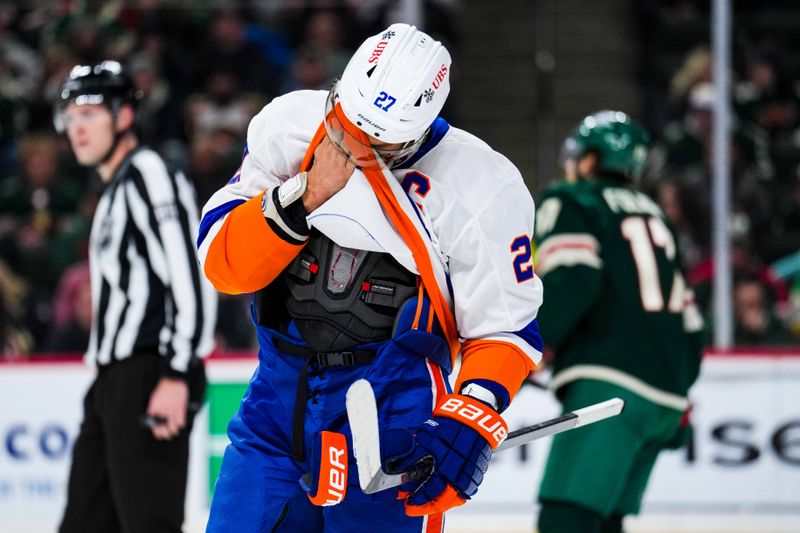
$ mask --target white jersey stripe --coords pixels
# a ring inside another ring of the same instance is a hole
[[[104,330],[106,333],[103,337],[99,348],[98,361],[99,364],[107,364],[112,361],[113,343],[115,336],[126,300],[125,294],[116,287],[110,288],[110,299],[103,317],[104,323]],[[124,356],[129,355],[129,353],[114,354]]]
[[[149,266],[163,284],[168,282],[168,274],[166,262],[159,236],[153,229],[150,222],[150,210],[148,205],[138,192],[135,184],[131,182],[126,184],[130,214],[139,231],[143,234],[147,250]]]
[[[596,253],[588,249],[561,248],[553,250],[546,255],[540,256],[536,269],[536,273],[540,276],[543,276],[556,268],[569,266],[582,265],[598,269],[602,267],[602,261]]]
[[[136,250],[134,243],[128,243],[127,259],[131,264],[127,298],[129,303],[126,319],[119,329],[114,348],[114,352],[118,354],[124,354],[131,349],[134,344],[136,336],[140,328],[146,312],[147,296],[149,292],[149,284],[145,262]]]
[[[629,374],[613,368],[599,365],[575,365],[555,375],[548,387],[555,390],[567,383],[580,379],[593,379],[608,382],[625,388],[654,403],[677,410],[682,411],[689,407],[689,402],[687,398],[654,387]]]
[[[596,238],[592,235],[587,233],[565,233],[549,237],[538,246],[538,254],[540,258],[557,249],[568,248],[578,248],[590,250],[597,254],[600,249],[600,245]]]
[[[504,332],[501,332],[482,337],[481,336],[480,340],[505,342],[513,345],[520,349],[529,358],[530,358],[534,365],[538,366],[542,358],[542,352],[532,346],[522,338],[512,333]]]

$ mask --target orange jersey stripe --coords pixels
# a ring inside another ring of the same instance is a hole
[[[313,160],[314,153],[317,147],[322,141],[327,133],[323,122],[318,128],[312,139],[301,163],[299,172],[307,171],[311,168]]]
[[[444,515],[441,513],[437,513],[435,514],[427,515],[425,526],[424,533],[442,533],[443,529],[444,521]]]
[[[233,209],[227,216],[222,226],[209,247],[203,271],[212,284],[218,291],[230,294],[237,294],[255,292],[263,288],[273,281],[297,255],[303,246],[287,242],[274,233],[267,223],[261,208],[264,192]]]
[[[418,292],[415,315],[411,327],[413,329],[418,329],[422,309],[424,300],[424,287],[422,283],[419,283]]]
[[[485,379],[497,382],[506,388],[511,400],[517,392],[528,374],[534,370],[535,366],[529,357],[518,347],[513,344],[496,340],[473,340],[464,343],[462,349],[462,364],[455,389],[459,391],[465,382],[476,379]]]
[[[428,315],[428,319],[426,329],[427,332],[431,333],[433,331],[434,313],[429,311]]]
[[[419,271],[429,295],[436,315],[440,320],[451,351],[451,356],[454,360],[460,347],[457,335],[455,319],[438,285],[427,248],[413,223],[399,204],[390,187],[386,182],[383,172],[377,169],[368,168],[362,170],[389,218],[411,251],[416,265]]]

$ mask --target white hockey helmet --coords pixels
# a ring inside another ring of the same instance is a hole
[[[344,114],[344,118],[366,134],[382,142],[394,144],[402,142],[404,152],[414,149],[424,140],[425,134],[442,109],[450,89],[449,77],[451,60],[450,54],[442,44],[410,25],[398,23],[367,39],[354,54],[340,79],[331,90],[326,117],[335,108]]]

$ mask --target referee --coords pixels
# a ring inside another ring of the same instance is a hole
[[[84,401],[84,417],[74,449],[68,489],[68,499],[60,533],[141,533],[180,532],[183,520],[190,431],[193,415],[202,403],[206,383],[202,359],[212,350],[216,310],[216,293],[200,274],[193,247],[198,233],[198,214],[193,187],[182,173],[170,170],[156,152],[139,144],[134,129],[137,93],[129,77],[118,62],[106,61],[93,66],[75,66],[61,87],[54,115],[56,130],[66,133],[79,164],[96,169],[104,184],[92,223],[89,251],[93,311],[91,336],[85,360],[99,369]]]

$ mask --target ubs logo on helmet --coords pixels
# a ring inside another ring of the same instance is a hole
[[[447,66],[443,63],[439,71],[436,75],[432,83],[435,90],[438,90],[442,82],[446,77],[448,70]]]
[[[367,63],[376,63],[379,58],[382,54],[385,48],[389,41],[383,40],[378,43],[372,53]]]

